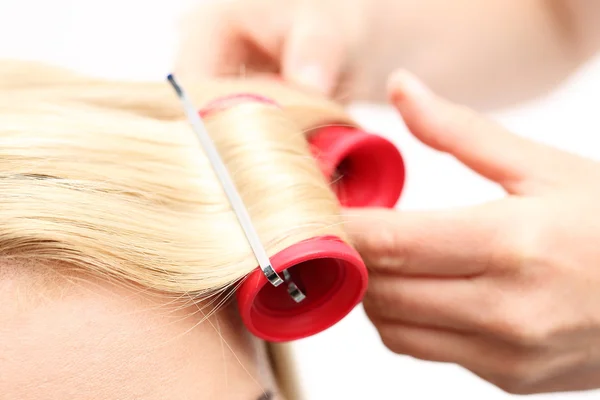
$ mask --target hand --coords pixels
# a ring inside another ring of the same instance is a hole
[[[385,345],[392,351],[421,359],[458,364],[508,392],[521,394],[560,391],[585,390],[600,387],[600,164],[515,136],[471,111],[439,98],[406,73],[399,73],[391,82],[391,97],[411,132],[426,145],[450,154],[481,175],[500,184],[509,193],[506,198],[478,206],[444,211],[403,212],[386,210],[345,210],[349,234],[370,268],[370,286],[364,301],[365,311],[378,330]]]
[[[341,101],[385,101],[385,86],[388,76],[398,65],[415,72],[439,92],[458,101],[480,108],[494,108],[535,96],[561,81],[599,48],[600,24],[596,24],[599,6],[592,6],[597,2],[561,0],[555,2],[537,1],[530,2],[495,0],[482,1],[457,0],[450,3],[444,0],[202,0],[200,4],[186,14],[182,22],[179,52],[176,57],[175,72],[183,77],[271,74],[281,75],[285,81],[312,89]]]
[[[279,74],[285,79],[329,95],[347,96],[358,76],[356,58],[365,56],[363,48],[369,39],[367,25],[371,0],[228,0],[202,4],[187,16],[184,22],[182,43],[177,62],[176,71],[183,75],[198,74],[212,76],[216,75]]]

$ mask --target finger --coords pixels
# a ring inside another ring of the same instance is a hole
[[[488,310],[492,309],[494,300],[490,293],[488,281],[484,279],[436,279],[405,277],[376,273],[370,275],[368,291],[363,301],[364,309],[372,322],[380,321],[447,329],[475,333],[485,333],[489,324]]]
[[[393,104],[397,107],[410,131],[425,144],[441,151],[449,153],[478,173],[500,184],[511,193],[521,193],[530,188],[556,184],[564,179],[560,165],[567,155],[559,150],[534,142],[510,133],[502,127],[471,110],[454,104],[437,96],[414,77],[406,72],[401,71],[393,75],[389,83],[389,91]]]
[[[341,73],[344,60],[345,40],[340,31],[333,26],[331,20],[326,19],[326,14],[320,11],[319,6],[307,6],[302,8],[294,19],[294,23],[289,37],[285,43],[282,57],[282,74],[285,79],[325,94],[330,95],[334,89]]]
[[[500,343],[485,339],[484,337],[446,330],[426,328],[413,325],[393,324],[379,324],[377,328],[384,345],[394,353],[408,355],[422,360],[458,364],[492,382],[507,382],[520,377],[529,377],[541,363],[542,355],[522,351]]]
[[[241,61],[241,54],[236,54],[238,49],[232,49],[232,44],[239,40],[239,28],[231,17],[232,8],[229,3],[208,3],[201,6],[196,10],[184,16],[180,23],[180,33],[179,44],[174,71],[184,77],[211,76],[217,75],[227,69],[232,69],[233,65]]]
[[[591,367],[587,364],[579,368],[564,373],[564,368],[557,374],[549,379],[542,380],[531,385],[524,387],[519,385],[507,388],[513,393],[526,394],[531,394],[552,393],[568,391],[586,391],[598,389],[598,377],[600,374],[600,366]],[[573,362],[573,360],[567,360],[561,359],[562,362],[569,361]],[[579,358],[584,359],[583,354]]]
[[[381,323],[376,325],[377,330],[384,345],[391,351],[397,354],[408,355],[422,360],[429,361],[463,364],[470,361],[466,354],[471,354],[477,352],[475,350],[486,346],[477,336],[443,329],[438,329],[423,327],[417,325],[390,323]]]
[[[510,237],[511,225],[518,214],[518,199],[507,199],[500,201],[463,209],[443,211],[421,212],[401,212],[394,210],[372,209],[343,209],[344,227],[352,243],[373,272],[388,273],[402,275],[440,277],[463,277],[481,275],[492,269],[500,269],[509,267],[515,263]]]
[[[268,0],[252,0],[248,1],[228,1],[203,4],[195,11],[186,16],[181,23],[182,29],[175,71],[181,75],[206,76],[240,75],[248,71],[249,64],[260,67],[254,60],[258,58],[270,59],[278,61],[284,36],[289,29],[291,15],[278,1]],[[270,64],[267,71],[255,71],[258,72],[272,72]],[[277,18],[268,18],[269,15],[277,15]]]

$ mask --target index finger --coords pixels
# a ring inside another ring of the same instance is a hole
[[[509,223],[516,223],[508,199],[484,205],[455,210],[424,212],[402,212],[393,210],[373,209],[345,209],[344,214],[344,224],[351,241],[362,256],[372,272],[387,273],[414,276],[435,276],[464,277],[481,275],[493,268],[503,268],[514,264],[510,247]]]

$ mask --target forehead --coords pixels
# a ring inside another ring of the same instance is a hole
[[[246,334],[233,307],[226,307],[207,320],[205,315],[210,309],[167,300],[127,288],[62,273],[58,267],[26,262],[0,262],[0,392],[11,398],[27,399],[108,398],[162,400],[190,398],[224,398],[224,393],[231,393],[232,398],[258,398],[270,382],[260,371],[266,357],[262,344]]]

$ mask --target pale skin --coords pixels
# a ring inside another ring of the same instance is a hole
[[[265,344],[250,336],[232,307],[226,307],[207,321],[203,321],[203,315],[196,306],[185,306],[166,297],[108,283],[104,280],[82,275],[74,276],[63,267],[32,262],[25,263],[2,259],[0,263],[0,392],[3,399],[31,400],[35,399],[60,400],[68,399],[179,400],[183,399],[280,400],[268,362]]]
[[[481,110],[510,105],[545,93],[561,82],[595,53],[600,45],[600,2],[585,0],[418,0],[218,0],[203,1],[186,13],[182,21],[180,46],[175,71],[182,76],[279,74],[289,81],[302,84],[342,101],[357,100],[385,101],[386,82],[390,74],[398,67],[413,72],[435,91],[452,100]]]
[[[289,82],[302,83],[330,96],[346,100],[389,99],[401,115],[411,133],[424,144],[452,156],[482,176],[502,186],[508,195],[503,199],[473,207],[431,212],[350,209],[344,211],[348,233],[370,267],[370,284],[363,306],[389,350],[421,359],[458,364],[508,392],[519,394],[587,390],[600,387],[600,196],[600,164],[518,137],[480,115],[478,111],[522,101],[550,90],[595,53],[600,43],[600,2],[582,0],[414,1],[389,0],[317,1],[236,0],[200,7],[197,13],[189,13],[177,68],[188,74],[238,74],[243,64],[246,74],[281,73]]]
[[[399,72],[390,81],[390,97],[414,136],[430,147],[449,154],[479,174],[501,185],[507,192],[506,198],[477,206],[430,212],[401,212],[385,210],[346,210],[347,229],[370,269],[369,289],[364,301],[365,311],[378,330],[385,345],[392,351],[427,360],[459,364],[508,392],[522,394],[593,389],[600,387],[600,247],[600,164],[516,136],[464,106],[457,105],[435,95],[407,72]]]

